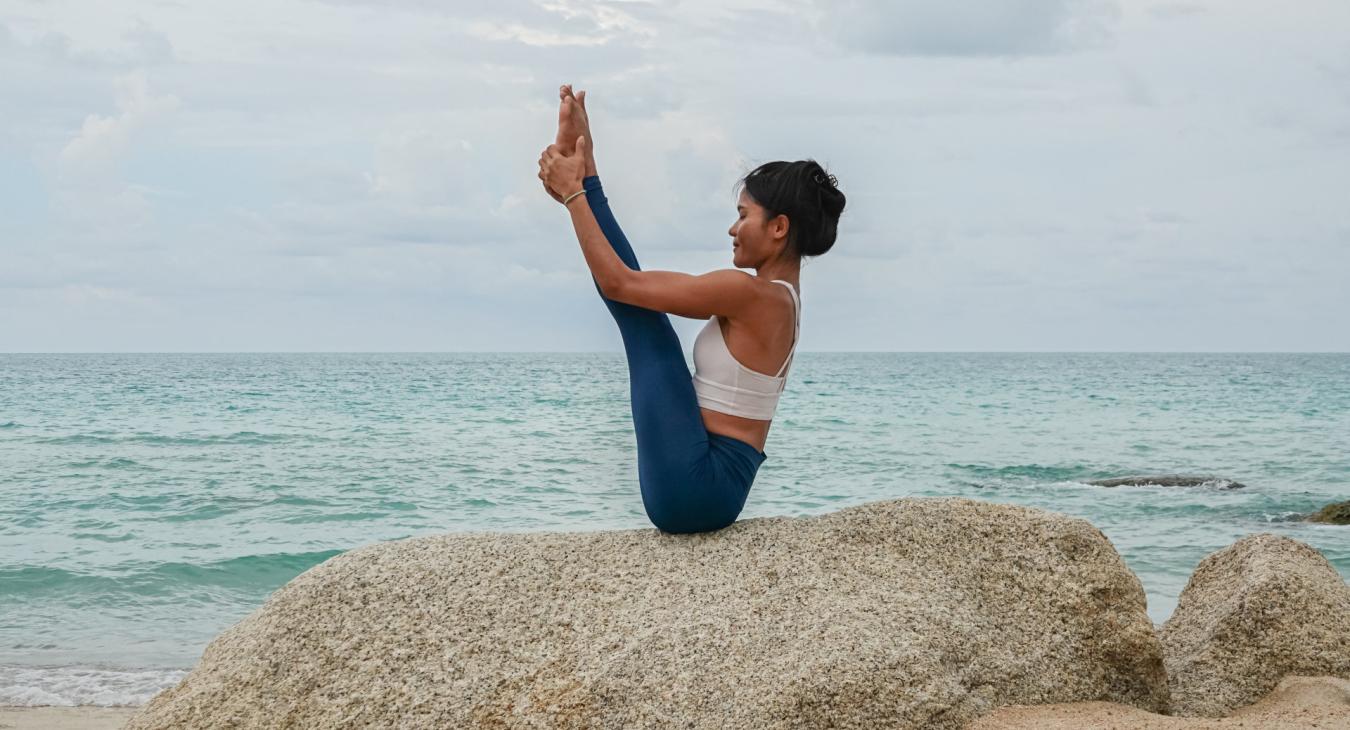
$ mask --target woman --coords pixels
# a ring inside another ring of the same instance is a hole
[[[799,282],[802,257],[822,255],[832,247],[845,201],[834,180],[814,160],[766,163],[739,180],[738,220],[731,226],[734,268],[696,275],[667,271],[643,271],[609,208],[595,168],[583,90],[575,97],[569,85],[561,86],[558,139],[541,154],[539,176],[550,195],[566,206],[597,288],[620,329],[628,361],[641,493],[647,514],[657,528],[674,534],[713,531],[732,524],[742,509],[756,473],[766,457],[763,447],[796,345],[800,315]],[[710,320],[697,338],[693,350],[695,373],[690,375],[680,342],[666,314]],[[738,268],[756,269],[754,276]]]

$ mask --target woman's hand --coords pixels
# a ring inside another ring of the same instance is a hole
[[[547,182],[543,182],[543,186],[546,192],[555,200],[560,203],[564,201],[563,197],[554,191],[548,186]],[[543,171],[542,164],[539,176],[541,181],[545,178]]]
[[[550,195],[561,202],[564,196],[569,195],[583,189],[582,181],[585,175],[585,154],[589,147],[588,139],[583,135],[576,139],[575,152],[571,155],[564,155],[556,143],[545,148],[539,159],[539,175]]]

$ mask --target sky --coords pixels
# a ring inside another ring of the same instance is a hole
[[[848,200],[835,248],[802,268],[802,351],[1350,351],[1350,3],[1339,0],[721,0],[608,2],[604,0],[233,0],[226,2],[3,0],[0,4],[0,352],[287,351],[622,351],[621,338],[593,286],[567,213],[539,185],[537,158],[555,134],[558,84],[586,89],[600,179],[643,268],[701,273],[731,266],[736,179],[764,161],[814,158],[835,175]],[[671,317],[687,351],[704,321]]]

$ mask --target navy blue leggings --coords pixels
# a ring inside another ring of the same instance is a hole
[[[692,533],[718,530],[733,523],[743,508],[753,480],[767,455],[743,440],[708,432],[703,422],[683,349],[666,313],[607,299],[600,293],[620,329],[628,363],[633,417],[636,434],[638,470],[642,498],[648,517],[657,528],[668,533]],[[610,209],[598,176],[588,176],[583,180],[587,201],[609,243],[629,268],[640,270],[635,254]]]

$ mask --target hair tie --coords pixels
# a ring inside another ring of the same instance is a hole
[[[832,174],[828,174],[823,177],[818,173],[813,176],[816,183],[824,184],[827,180],[831,186],[837,188],[838,186],[837,177]]]

